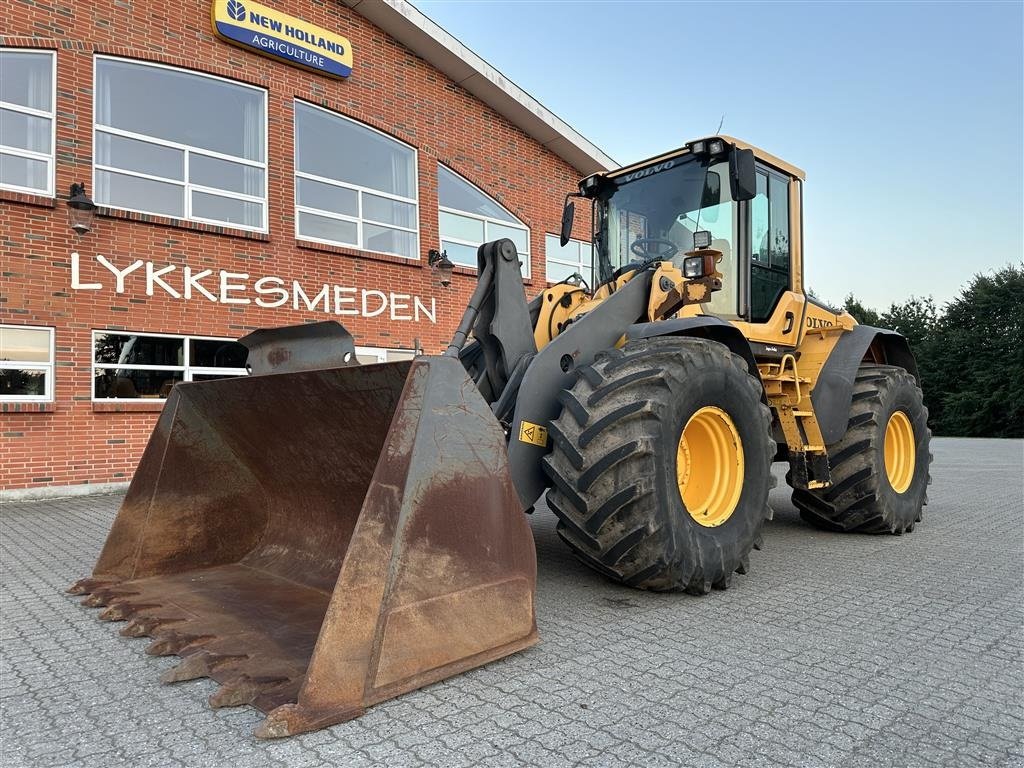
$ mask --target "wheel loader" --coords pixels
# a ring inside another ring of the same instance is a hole
[[[207,676],[220,683],[211,706],[252,705],[266,714],[255,735],[280,738],[358,717],[368,706],[514,653],[536,642],[534,546],[526,516],[544,492],[562,538],[582,562],[612,580],[634,588],[706,593],[745,573],[768,518],[773,461],[787,461],[793,502],[808,523],[833,531],[903,534],[920,522],[929,476],[929,431],[914,357],[902,335],[861,324],[809,296],[803,278],[802,206],[804,174],[792,165],[728,136],[712,136],[623,169],[587,176],[565,200],[562,243],[571,235],[577,200],[590,201],[594,252],[593,275],[575,275],[527,300],[515,246],[506,239],[479,246],[477,284],[447,352],[389,364],[358,365],[351,335],[332,322],[256,331],[245,338],[250,377],[176,385],[171,392],[91,576],[70,587],[107,620],[127,620],[122,635],[152,637],[147,653],[182,657],[162,678],[168,682]]]

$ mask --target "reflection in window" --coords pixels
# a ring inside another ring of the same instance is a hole
[[[54,332],[52,328],[0,325],[0,401],[49,401],[53,399],[54,355],[53,348]]]
[[[348,118],[302,102],[295,101],[295,168],[296,234],[298,238],[418,259],[418,195],[416,177],[416,151],[409,146]]]
[[[439,163],[437,172],[439,211],[439,228],[442,248],[454,264],[476,268],[477,264],[477,250],[480,244],[503,238],[509,238],[515,243],[524,276],[529,277],[530,263],[529,230],[524,223],[475,186]]]
[[[726,161],[711,166],[705,179],[699,208],[679,215],[669,231],[669,239],[681,249],[672,259],[677,267],[681,267],[686,253],[694,248],[694,232],[705,231],[710,233],[712,249],[720,251],[722,255],[716,266],[717,270],[723,274],[723,284],[720,290],[712,293],[710,301],[703,305],[708,313],[725,316],[736,316],[738,309],[739,283],[739,262],[737,250],[734,246],[736,242],[736,205],[732,198],[729,183],[729,166]]]
[[[50,196],[54,195],[53,182],[54,147],[54,92],[56,57],[54,52],[10,49],[0,49],[0,186],[18,191]]]
[[[184,381],[206,381],[221,378],[246,375],[247,348],[232,339],[224,339],[163,335],[146,335],[117,332],[93,331],[94,388],[93,397],[97,400],[146,398],[165,399],[175,384]]]
[[[593,256],[591,243],[570,239],[564,248],[560,244],[558,235],[546,234],[545,239],[546,281],[552,283],[563,281],[577,273],[581,275],[589,284],[592,279],[592,266]]]
[[[756,194],[750,205],[751,215],[751,321],[756,322],[766,322],[770,317],[781,295],[789,288],[790,256],[790,227],[789,214],[788,179],[760,169],[757,173]]]
[[[96,63],[95,135],[95,195],[98,205],[266,231],[266,91],[219,78],[161,66],[98,56]]]

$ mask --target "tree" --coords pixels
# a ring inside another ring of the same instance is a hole
[[[932,297],[918,298],[913,296],[901,304],[891,304],[890,309],[882,313],[879,319],[881,327],[899,332],[906,338],[915,354],[923,352],[926,343],[935,329],[939,319],[939,313]]]
[[[880,319],[879,314],[875,311],[864,306],[862,302],[851,293],[845,297],[842,308],[851,314],[857,321],[860,324],[872,326],[878,326]]]
[[[937,434],[984,437],[1024,437],[1024,264],[1007,266],[991,275],[977,274],[958,297],[948,304],[926,343],[920,359],[931,411],[930,419]]]

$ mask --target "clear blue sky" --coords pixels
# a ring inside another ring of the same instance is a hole
[[[839,302],[848,291],[880,310],[915,293],[947,302],[973,273],[1021,261],[1024,250],[1024,95],[1024,2],[789,3],[413,0],[416,6],[622,164],[680,146],[685,140],[714,132],[724,114],[723,132],[740,137],[798,165],[807,172],[805,228],[809,285],[820,297]]]

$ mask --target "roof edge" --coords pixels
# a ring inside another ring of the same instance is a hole
[[[339,0],[436,68],[584,175],[616,168],[618,163],[473,51],[406,0]]]

